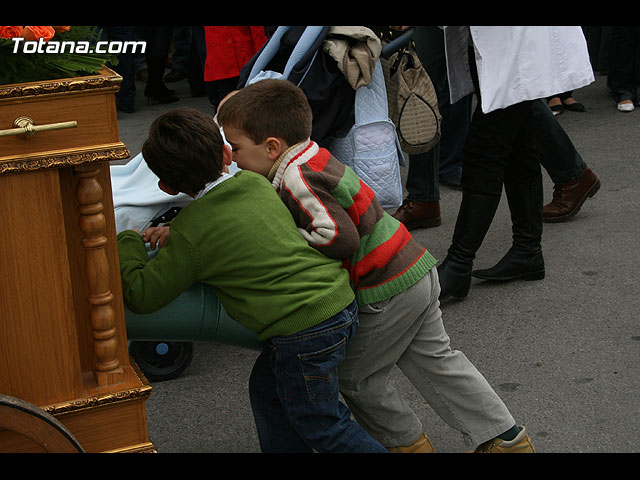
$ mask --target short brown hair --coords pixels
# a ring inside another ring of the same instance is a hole
[[[290,146],[303,141],[311,136],[312,126],[312,112],[306,96],[302,90],[291,82],[280,79],[265,79],[244,87],[225,101],[219,110],[217,119],[222,128],[226,125],[236,128],[244,132],[246,136],[257,144],[261,143],[271,136],[281,138]]]
[[[224,143],[219,128],[212,117],[190,108],[178,108],[170,111],[158,117],[151,125],[148,138],[143,144],[142,155],[151,170],[164,184],[177,191],[195,195],[209,183],[220,177],[222,170],[222,152]]]

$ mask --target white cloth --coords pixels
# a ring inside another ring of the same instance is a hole
[[[527,100],[543,98],[583,87],[594,81],[593,70],[590,63],[586,42],[580,26],[448,26],[444,27],[445,45],[451,100],[452,104],[474,91],[469,68],[468,57],[469,33],[473,41],[483,112],[488,113]]]

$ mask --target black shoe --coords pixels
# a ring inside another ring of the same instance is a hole
[[[521,252],[512,247],[502,259],[492,268],[472,271],[472,276],[483,280],[496,281],[509,281],[521,279],[526,280],[542,280],[545,276],[545,270],[543,257],[541,252],[530,254],[526,252]]]
[[[586,112],[586,109],[584,105],[579,102],[575,101],[572,103],[567,103],[563,101],[563,105],[565,110],[576,112]]]

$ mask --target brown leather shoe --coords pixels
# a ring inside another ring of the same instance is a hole
[[[482,444],[476,448],[475,453],[536,453],[535,449],[528,434],[527,433],[525,427],[523,426],[516,438],[510,441],[505,441],[498,438],[495,438]]]
[[[404,202],[392,216],[404,224],[410,230],[416,228],[429,228],[441,225],[440,209],[440,205],[438,201],[434,202],[413,202],[405,200]]]
[[[394,447],[387,448],[392,453],[435,453],[435,450],[427,436],[423,432],[418,440],[412,444]]]
[[[576,215],[587,198],[593,197],[600,187],[600,181],[590,168],[586,168],[582,175],[573,181],[560,185],[555,185],[553,195],[552,201],[543,207],[543,221],[551,223],[556,222],[563,222]]]

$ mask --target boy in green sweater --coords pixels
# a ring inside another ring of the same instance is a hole
[[[357,308],[348,278],[339,261],[331,260],[308,245],[300,236],[289,212],[265,178],[247,170],[233,175],[226,173],[232,154],[213,119],[195,110],[178,108],[154,120],[142,151],[146,162],[159,179],[159,188],[170,194],[185,193],[195,198],[171,223],[170,233],[156,257],[149,259],[141,235],[133,231],[123,231],[117,237],[124,299],[129,309],[137,313],[155,312],[198,281],[210,285],[229,314],[244,326],[255,331],[265,345],[252,370],[249,391],[261,447],[266,452],[386,452],[384,448],[351,419],[349,410],[339,399],[335,372],[357,326]]]
[[[462,352],[452,350],[441,317],[436,261],[425,248],[415,241],[405,227],[382,209],[373,192],[355,173],[310,139],[312,114],[305,93],[289,81],[270,79],[257,82],[229,95],[219,108],[217,120],[233,150],[233,159],[240,168],[251,170],[267,177],[291,212],[302,236],[315,248],[330,257],[342,260],[358,301],[360,324],[339,371],[341,392],[359,423],[392,452],[432,452],[433,448],[417,416],[404,401],[388,379],[392,366],[397,365],[439,415],[479,451],[504,452],[535,452],[526,430],[517,426],[503,402]]]

